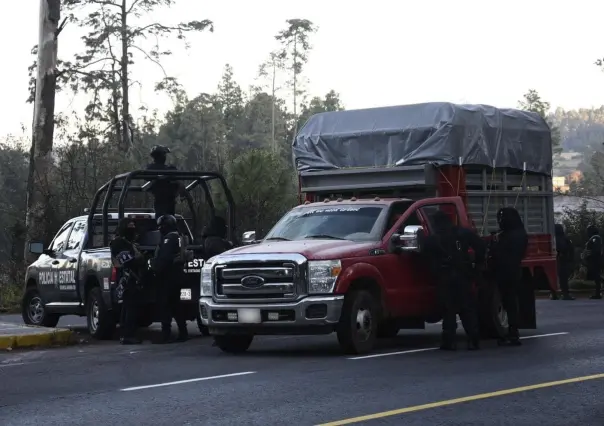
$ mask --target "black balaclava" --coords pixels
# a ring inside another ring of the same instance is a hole
[[[166,163],[167,157],[165,153],[154,153],[152,156],[154,163],[163,165]]]
[[[593,237],[595,235],[599,235],[599,230],[596,225],[595,225],[592,224],[587,227],[587,233],[589,238]]]
[[[124,218],[119,221],[117,233],[120,237],[132,242],[136,237],[137,232],[135,223],[132,219]]]
[[[524,228],[524,226],[518,211],[514,208],[510,207],[502,207],[497,213],[497,221],[501,231],[508,231],[517,229]]]
[[[445,233],[450,231],[454,226],[448,214],[440,210],[432,214],[432,220],[435,228],[435,232],[441,232]]]
[[[227,230],[226,222],[222,217],[218,216],[214,216],[211,220],[209,224],[204,231],[204,236],[207,237],[214,236],[212,237],[226,238]]]
[[[555,224],[555,233],[556,237],[564,237],[565,234],[564,230],[563,225],[559,224]]]

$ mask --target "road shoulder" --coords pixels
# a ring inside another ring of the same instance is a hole
[[[49,328],[36,327],[4,322],[0,322],[0,350],[8,350],[20,348],[43,347],[66,345],[73,342],[73,332],[67,329]]]

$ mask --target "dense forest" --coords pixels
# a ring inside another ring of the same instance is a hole
[[[213,93],[187,94],[174,78],[165,74],[155,87],[172,98],[173,108],[163,117],[150,109],[132,110],[128,94],[138,74],[151,65],[163,71],[162,62],[170,60],[171,51],[146,43],[148,38],[186,42],[187,34],[213,30],[214,23],[208,20],[185,22],[175,26],[141,24],[141,19],[159,7],[168,6],[177,0],[154,0],[134,1],[124,14],[111,7],[111,3],[91,0],[64,0],[61,12],[68,18],[57,24],[56,37],[69,37],[69,25],[85,31],[83,51],[70,58],[59,57],[54,74],[58,93],[67,92],[89,100],[87,107],[77,115],[56,110],[51,162],[39,177],[31,164],[39,150],[28,135],[8,136],[0,141],[0,221],[3,225],[0,235],[0,307],[17,301],[26,263],[24,248],[28,229],[24,212],[36,210],[27,202],[28,182],[36,181],[35,195],[44,204],[37,213],[38,235],[48,243],[62,223],[88,207],[97,188],[117,173],[142,167],[148,163],[150,148],[157,143],[169,146],[172,151],[169,161],[182,169],[219,171],[226,176],[237,206],[237,233],[247,230],[267,231],[284,212],[297,202],[297,189],[290,146],[296,132],[313,113],[344,109],[337,92],[317,94],[305,92],[304,68],[310,57],[313,35],[319,29],[307,19],[290,19],[275,37],[275,50],[259,61],[258,86],[244,89],[234,79],[232,66],[225,64],[223,76]],[[573,111],[557,110],[549,114],[549,104],[541,100],[535,91],[529,91],[519,106],[545,115],[557,134],[558,150],[578,152],[585,157],[583,164],[592,183],[599,174],[599,159],[594,154],[604,143],[604,108]],[[38,65],[35,61],[30,68],[29,102],[34,103]],[[582,184],[577,190],[599,196],[597,185]],[[31,53],[39,54],[37,45]]]

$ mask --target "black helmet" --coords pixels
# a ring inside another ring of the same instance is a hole
[[[170,232],[177,230],[177,222],[176,218],[172,215],[167,214],[162,216],[157,219],[157,225],[162,235],[164,235]]]
[[[586,230],[589,237],[600,234],[599,233],[599,231],[598,227],[594,224],[590,224],[587,228]]]
[[[155,158],[156,157],[161,156],[165,157],[167,154],[171,152],[169,148],[161,145],[154,145],[150,152],[150,156]]]

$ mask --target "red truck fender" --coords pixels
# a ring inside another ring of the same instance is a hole
[[[356,282],[368,284],[375,287],[380,291],[382,307],[384,302],[384,288],[383,284],[385,281],[379,270],[374,266],[368,263],[358,262],[348,266],[344,264],[343,270],[337,281],[335,291],[336,294],[344,294],[348,293],[351,286]]]

